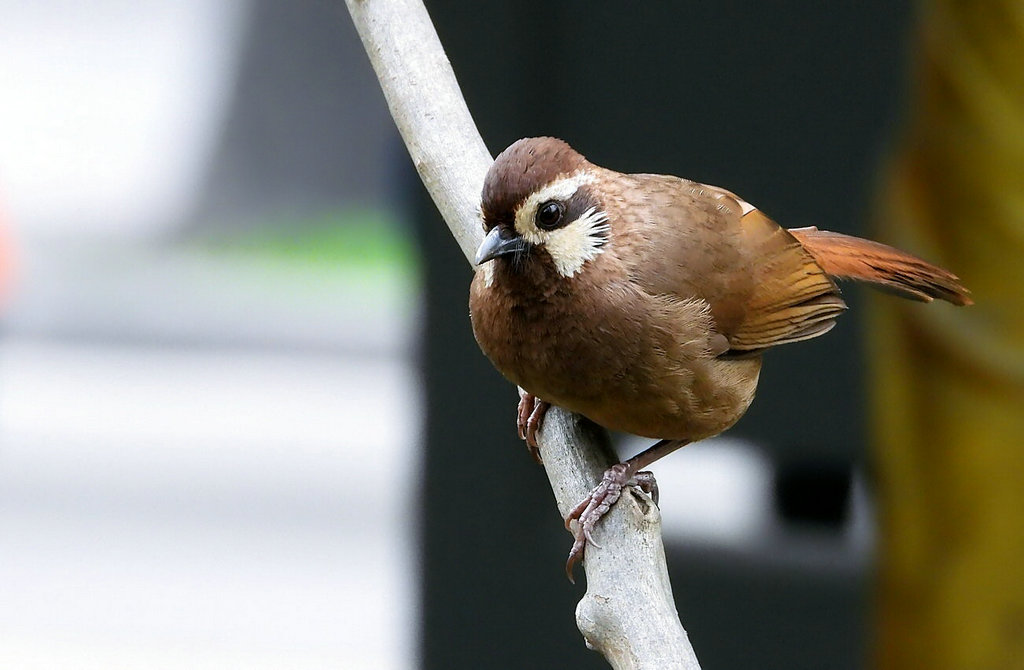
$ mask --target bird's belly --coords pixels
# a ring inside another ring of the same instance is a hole
[[[608,429],[656,439],[675,439],[695,441],[716,435],[731,427],[748,409],[753,399],[760,369],[760,358],[745,360],[721,361],[709,359],[694,367],[692,375],[679,375],[668,378],[649,379],[631,378],[621,385],[609,384],[604,394],[584,399],[570,398],[553,402],[584,415]]]
[[[752,401],[760,367],[760,358],[724,361],[711,357],[705,344],[690,335],[650,328],[627,320],[591,318],[585,312],[575,319],[530,318],[530,312],[506,311],[491,314],[484,308],[473,312],[474,333],[485,354],[505,377],[543,400],[582,415],[611,430],[660,439],[699,440],[723,432],[740,418]],[[663,341],[669,335],[683,344],[673,344]]]

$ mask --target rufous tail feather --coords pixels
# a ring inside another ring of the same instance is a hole
[[[838,278],[865,282],[878,288],[914,300],[929,302],[936,298],[958,305],[973,305],[968,291],[954,274],[903,251],[873,241],[809,227],[789,230],[828,275]]]

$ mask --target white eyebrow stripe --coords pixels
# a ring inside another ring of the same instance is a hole
[[[537,204],[553,199],[564,200],[570,198],[581,186],[591,183],[596,179],[593,173],[581,171],[573,174],[567,177],[557,179],[531,195],[526,201],[535,200]]]
[[[535,226],[534,217],[537,208],[542,204],[551,200],[565,201],[573,196],[581,186],[591,183],[595,180],[595,175],[590,172],[580,171],[567,177],[559,178],[530,195],[515,212],[515,229],[528,241],[535,243],[539,241],[541,231]]]

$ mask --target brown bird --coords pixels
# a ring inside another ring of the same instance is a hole
[[[484,180],[481,210],[486,237],[478,249],[470,299],[472,326],[481,349],[502,374],[525,391],[519,406],[519,431],[537,457],[536,434],[549,403],[576,412],[609,429],[661,440],[656,445],[606,471],[600,484],[567,516],[566,527],[576,526],[566,571],[581,557],[596,522],[619,497],[623,486],[637,483],[650,492],[654,479],[640,470],[683,445],[722,433],[740,419],[753,400],[764,350],[777,345],[811,339],[827,332],[846,308],[834,279],[859,280],[924,303],[938,298],[960,306],[972,303],[955,275],[904,252],[879,243],[814,228],[785,229],[729,191],[672,176],[620,173],[594,165],[560,139],[544,137],[518,140],[497,157]]]

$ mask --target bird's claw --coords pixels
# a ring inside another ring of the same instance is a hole
[[[652,471],[639,471],[628,484],[635,485],[650,496],[655,505],[658,505],[660,494],[658,484]]]
[[[626,463],[619,463],[605,471],[599,484],[566,517],[565,526],[575,537],[567,559],[565,569],[568,580],[574,584],[573,568],[583,557],[588,544],[601,549],[601,545],[593,538],[593,531],[599,521],[620,498],[624,487],[636,486],[649,495],[657,505],[659,496],[658,486],[654,475],[649,471],[633,472],[631,466]],[[550,404],[521,389],[517,413],[517,428],[520,439],[525,441],[531,454],[539,464],[544,465],[537,441],[537,435]]]
[[[574,583],[572,572],[574,567],[583,557],[587,544],[602,548],[593,538],[592,532],[598,522],[611,508],[620,497],[624,486],[636,485],[651,496],[657,504],[658,490],[656,481],[652,472],[631,473],[628,464],[619,463],[606,470],[601,481],[566,517],[565,527],[573,533],[574,541],[568,556],[565,568],[568,579]]]
[[[521,390],[519,404],[517,425],[519,437],[525,441],[531,454],[537,463],[543,465],[543,460],[541,456],[537,441],[537,434],[542,424],[545,415],[550,405],[546,402],[527,392]]]

